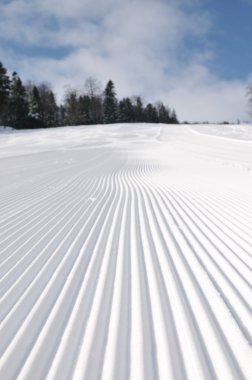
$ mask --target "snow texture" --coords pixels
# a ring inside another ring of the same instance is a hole
[[[185,380],[247,380],[252,379],[252,269],[252,141],[251,126],[123,125],[72,127],[31,131],[15,131],[1,128],[0,144],[0,379],[37,380],[93,379],[112,380]]]

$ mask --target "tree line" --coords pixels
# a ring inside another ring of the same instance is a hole
[[[82,91],[70,88],[66,90],[63,104],[59,105],[57,104],[55,95],[50,85],[46,83],[36,85],[31,82],[24,84],[16,72],[9,76],[7,70],[0,61],[0,125],[9,126],[18,129],[51,128],[49,127],[81,125],[139,122],[154,123],[178,123],[177,115],[174,109],[172,110],[161,102],[144,104],[143,100],[140,96],[128,97],[118,100],[116,94],[115,86],[112,80],[109,80],[103,92],[100,85],[96,79],[90,77],[86,81]]]

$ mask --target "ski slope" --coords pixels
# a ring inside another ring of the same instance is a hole
[[[65,379],[84,380],[152,380],[246,380],[252,378],[252,126],[205,126],[126,124],[108,126],[72,127],[32,131],[15,131],[4,129],[0,130],[0,379],[37,380]]]

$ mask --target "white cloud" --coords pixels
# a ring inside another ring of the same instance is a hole
[[[208,68],[209,60],[213,59],[212,52],[207,49],[200,51],[193,49],[187,44],[189,40],[203,42],[212,26],[210,17],[196,6],[199,0],[130,0],[126,1],[118,0],[14,0],[9,3],[0,5],[0,40],[10,42],[9,49],[0,49],[0,53],[6,66],[17,70],[23,78],[41,81],[46,80],[51,82],[60,96],[64,90],[64,84],[70,84],[80,87],[88,76],[94,76],[104,84],[110,77],[114,80],[120,96],[141,94],[148,100],[164,100],[176,109],[181,120],[216,120],[246,118],[245,108],[246,102],[244,98],[246,84],[238,81],[223,81],[213,75]],[[64,58],[32,57],[32,50],[40,47],[53,49],[63,47],[72,48]],[[29,57],[11,48],[13,43],[31,51]]]
[[[173,105],[177,111],[181,121],[189,120],[190,121],[200,121],[219,122],[228,121],[247,120],[248,116],[246,112],[246,82],[238,80],[226,81],[215,77],[210,74],[206,67],[195,64],[187,68],[185,72],[179,79],[175,80],[175,86],[168,95],[173,101]]]

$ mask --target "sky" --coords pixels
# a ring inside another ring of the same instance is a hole
[[[247,85],[252,81],[252,0],[85,0],[0,0],[0,60],[9,71],[17,71],[23,81],[31,80],[37,83],[51,82],[59,102],[63,99],[66,89],[70,86],[81,90],[87,78],[91,76],[97,79],[103,88],[110,78],[114,81],[118,97],[140,95],[147,102],[163,101],[167,105],[176,110],[180,121],[201,122],[250,121],[246,91]]]

